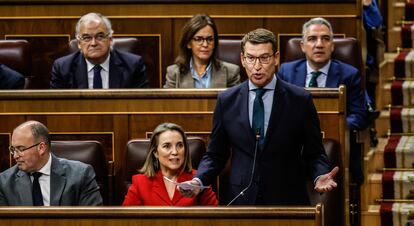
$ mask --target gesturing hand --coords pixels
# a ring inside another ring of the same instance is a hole
[[[316,182],[314,189],[318,192],[321,193],[330,191],[337,187],[337,183],[333,179],[336,174],[338,173],[339,169],[339,168],[337,165],[332,171],[326,174],[320,176]]]
[[[184,197],[189,197],[189,198],[197,196],[201,189],[201,187],[198,181],[193,179],[193,180],[182,182],[181,181],[180,186],[177,186],[177,189],[181,192]]]

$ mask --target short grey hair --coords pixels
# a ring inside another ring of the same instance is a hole
[[[112,25],[109,19],[103,15],[99,13],[95,13],[93,12],[84,15],[79,19],[76,25],[75,37],[78,37],[80,34],[80,28],[82,23],[93,20],[98,20],[104,23],[107,29],[110,38],[114,32],[112,28]]]
[[[325,25],[330,30],[331,34],[331,38],[333,38],[333,30],[331,25],[329,21],[321,17],[316,17],[318,18],[313,18],[308,21],[305,23],[304,24],[302,28],[302,39],[305,39],[305,34],[307,30],[308,30],[311,25]]]

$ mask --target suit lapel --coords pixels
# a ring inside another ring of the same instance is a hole
[[[269,141],[268,137],[273,137],[273,132],[276,131],[280,131],[277,127],[281,124],[280,119],[281,121],[281,114],[283,111],[283,107],[287,105],[286,101],[285,100],[285,83],[281,79],[277,80],[277,81],[274,93],[273,101],[272,105],[272,109],[266,134],[264,146],[264,149],[266,149],[267,144]]]
[[[227,81],[225,68],[220,63],[220,67],[216,70],[214,66],[212,66],[213,69],[211,81],[211,87],[214,88],[222,87],[223,85],[227,86]]]
[[[24,172],[19,170],[16,175],[15,181],[16,187],[16,192],[20,201],[17,200],[17,203],[21,203],[23,205],[32,206],[33,204],[31,188],[32,188],[32,183],[28,174]]]
[[[109,72],[109,88],[121,88],[122,86],[122,79],[124,76],[124,69],[122,65],[123,64],[122,62],[115,51],[111,51],[110,61]]]
[[[167,204],[170,204],[171,206],[171,200],[170,200],[165,186],[164,183],[163,177],[161,172],[159,171],[155,177],[153,181],[153,192],[161,199]]]
[[[240,120],[240,122],[242,126],[242,131],[245,131],[245,137],[247,137],[251,138],[251,142],[254,146],[255,138],[255,133],[253,129],[251,128],[249,116],[249,91],[248,80],[241,85],[240,86],[240,90],[238,98],[233,105],[237,106],[241,106],[240,113],[241,114],[237,117],[234,118]]]
[[[62,166],[59,162],[59,161],[56,157],[52,155],[51,171],[50,182],[50,205],[53,206],[59,206],[60,202],[64,189],[66,185],[66,174]]]
[[[183,88],[193,88],[195,87],[194,83],[194,79],[192,77],[190,69],[186,74],[182,75],[180,73],[179,77],[180,75],[180,87]]]
[[[339,70],[336,69],[336,62],[332,60],[328,72],[326,83],[325,87],[338,87],[339,85],[340,74]]]
[[[83,58],[83,54],[79,53],[79,56],[75,66],[72,68],[75,68],[74,73],[73,71],[74,75],[75,81],[72,81],[72,83],[72,87],[75,88],[83,88],[87,89],[88,87],[88,75],[86,61],[84,57]],[[73,84],[73,83],[77,83],[75,84]]]
[[[300,66],[295,68],[296,72],[295,71],[296,76],[293,76],[294,80],[292,83],[293,84],[295,84],[299,86],[305,87],[306,85],[306,78],[307,72],[306,65],[306,61],[302,61],[304,62],[299,65]]]

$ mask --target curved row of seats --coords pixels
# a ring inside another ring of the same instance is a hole
[[[0,40],[0,62],[17,71],[26,77],[26,83],[25,88],[42,88],[34,86],[32,81],[36,79],[31,73],[32,57],[30,43],[25,40]],[[353,38],[334,38],[335,49],[332,57],[350,64],[361,70],[362,76],[364,73],[361,54],[361,48],[357,40]],[[218,58],[225,61],[233,63],[242,68],[242,64],[240,58],[240,53],[241,49],[240,44],[241,39],[220,39],[218,49]],[[160,66],[157,63],[145,58],[145,54],[139,52],[139,44],[137,39],[132,37],[124,38],[116,37],[114,40],[114,48],[128,52],[143,55],[147,70],[148,79],[151,80],[151,73],[154,73],[155,69],[154,68]],[[289,61],[305,57],[300,47],[300,38],[292,38],[286,43],[286,47],[283,48],[283,52],[281,58],[282,61]],[[70,53],[78,50],[77,44],[77,40],[75,39],[70,41],[68,48]],[[247,77],[244,69],[240,70],[242,81],[244,81]],[[159,87],[150,87],[153,88],[161,88]]]
[[[121,204],[128,189],[132,182],[131,179],[133,175],[138,173],[138,169],[142,167],[145,161],[148,147],[150,143],[149,139],[133,139],[128,142],[126,146],[126,154],[120,175],[110,175],[103,147],[99,141],[91,140],[61,141],[52,141],[52,151],[56,156],[79,161],[92,165],[96,173],[96,179],[101,189],[101,193],[104,200],[104,205],[119,205]],[[344,200],[344,192],[342,184],[344,183],[344,172],[339,172],[336,179],[338,183],[337,189],[331,192],[321,195],[313,190],[313,183],[309,182],[308,188],[312,205],[319,203],[324,203],[325,207],[325,223],[331,222],[338,226],[338,222],[344,222],[343,216],[344,210],[342,209]],[[204,139],[197,137],[188,137],[189,149],[193,166],[196,170],[203,155],[206,151],[206,145]],[[340,147],[338,142],[332,139],[324,139],[323,143],[331,163],[339,166],[343,165],[340,155]],[[213,187],[222,205],[227,204],[223,196],[228,176],[225,174],[229,173],[229,163],[216,183]]]

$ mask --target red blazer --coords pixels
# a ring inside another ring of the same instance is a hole
[[[206,189],[196,197],[192,198],[187,198],[183,196],[178,190],[175,190],[174,195],[171,201],[169,197],[167,191],[165,187],[162,173],[159,171],[154,178],[149,178],[143,174],[137,174],[132,177],[132,185],[129,187],[128,192],[124,199],[123,206],[137,205],[152,206],[184,206],[207,205],[218,205],[218,201],[215,194],[210,187]],[[178,177],[177,182],[181,182],[186,181],[192,179],[196,172],[194,169],[192,173],[184,172]]]

